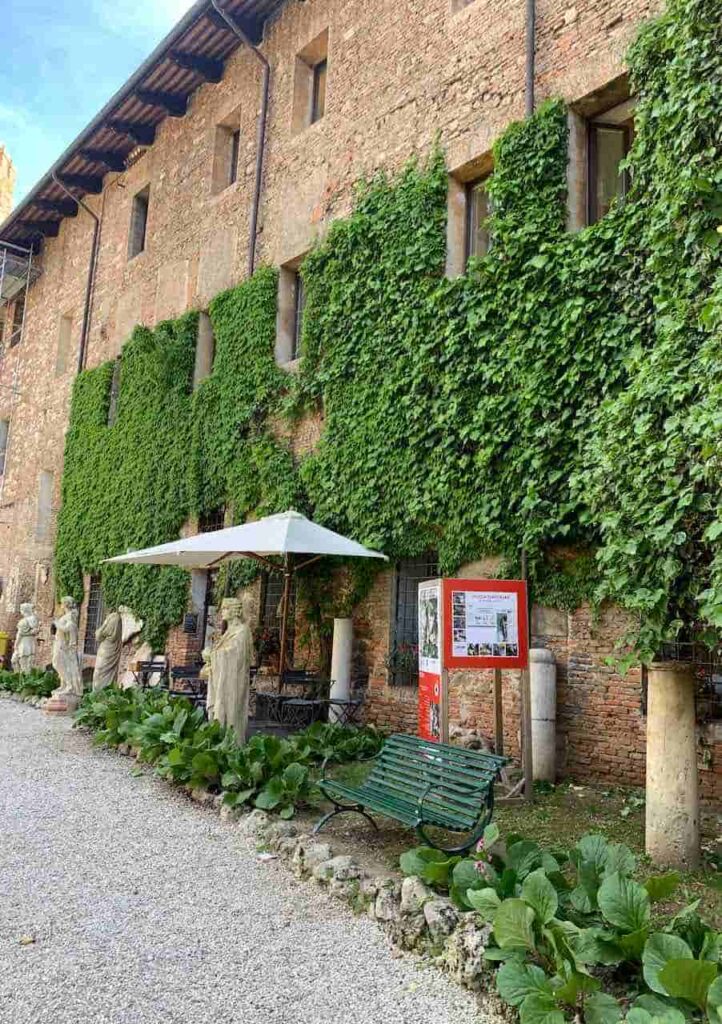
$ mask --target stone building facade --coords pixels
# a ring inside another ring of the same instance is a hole
[[[448,273],[463,270],[470,197],[469,186],[490,168],[493,140],[525,111],[525,0],[291,0],[277,5],[264,25],[260,47],[272,70],[256,261],[280,266],[278,359],[293,370],[287,323],[294,273],[300,261],[333,220],[349,212],[356,180],[379,169],[398,170],[413,154],[426,155],[438,137],[450,168]],[[221,81],[203,84],[190,98],[186,115],[162,120],[152,145],[136,150],[125,169],[106,172],[101,194],[85,197],[101,226],[86,362],[89,367],[116,356],[136,323],[153,324],[193,308],[205,309],[213,296],[246,276],[261,86],[260,64],[242,45],[227,59]],[[0,498],[0,629],[13,629],[21,599],[34,598],[42,618],[46,652],[54,595],[52,572],[54,521],[59,505],[65,431],[77,362],[92,237],[93,220],[82,210],[61,220],[59,233],[44,242],[40,276],[28,291],[22,343],[5,347],[0,361],[0,422],[8,425]],[[622,615],[611,610],[594,623],[586,609],[569,616],[544,608],[535,614],[535,636],[553,648],[559,663],[559,771],[628,785],[644,782],[644,724],[639,673],[620,678],[605,663],[623,629]],[[535,97],[562,96],[571,109],[569,228],[581,227],[586,217],[588,129],[595,116],[628,101],[623,53],[642,22],[660,11],[662,0],[537,0]],[[416,729],[416,689],[390,683],[388,667],[399,581],[393,570],[383,574],[355,615],[358,652],[369,674],[369,717],[385,727]],[[452,717],[491,735],[490,681],[481,674],[452,680]],[[722,767],[722,736],[713,724],[700,736],[703,795],[719,798]],[[511,676],[504,683],[508,750],[518,750],[518,681]],[[179,631],[168,642],[173,661],[185,661],[198,650],[198,641]],[[310,450],[320,433],[319,423],[303,423],[292,440],[296,456]],[[313,115],[323,89],[321,117]]]

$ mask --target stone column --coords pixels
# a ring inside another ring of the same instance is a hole
[[[654,663],[649,669],[648,688],[646,779],[646,852],[657,865],[693,869],[698,866],[700,857],[698,784],[696,749],[695,707],[695,684],[691,665],[674,662]]]
[[[341,700],[348,700],[350,695],[350,686],[353,640],[353,624],[351,618],[335,618],[334,625],[331,671],[331,683],[330,698]],[[333,722],[338,720],[340,713],[339,708],[331,707],[329,714],[329,721]]]
[[[555,782],[556,776],[556,666],[553,654],[550,650],[543,648],[532,648],[529,652],[530,686],[531,690],[532,752],[533,775],[534,779]]]

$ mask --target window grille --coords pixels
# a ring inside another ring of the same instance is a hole
[[[393,624],[390,653],[388,663],[390,684],[397,686],[418,686],[418,585],[423,581],[438,578],[439,574],[438,555],[434,552],[428,552],[420,557],[400,561],[396,568]]]
[[[105,617],[105,609],[100,576],[94,574],[90,577],[84,646],[84,653],[88,655],[96,655],[98,644],[95,635],[96,631],[102,623]]]
[[[214,532],[225,528],[225,507],[215,508],[201,514],[199,521],[199,533],[205,533]]]

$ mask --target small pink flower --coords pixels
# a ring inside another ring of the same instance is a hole
[[[484,851],[485,847],[484,839],[483,838],[478,841],[476,848],[476,851],[480,853]]]
[[[487,871],[487,866],[485,862],[481,861],[476,861],[474,866],[477,873],[479,873],[482,877],[486,877]]]

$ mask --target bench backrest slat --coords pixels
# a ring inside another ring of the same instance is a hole
[[[386,742],[364,787],[368,791],[407,802],[418,799],[432,786],[424,801],[425,814],[445,820],[458,820],[472,824],[478,816],[480,805],[487,799],[488,791],[499,771],[508,761],[503,757],[430,742],[410,735],[392,735]]]

